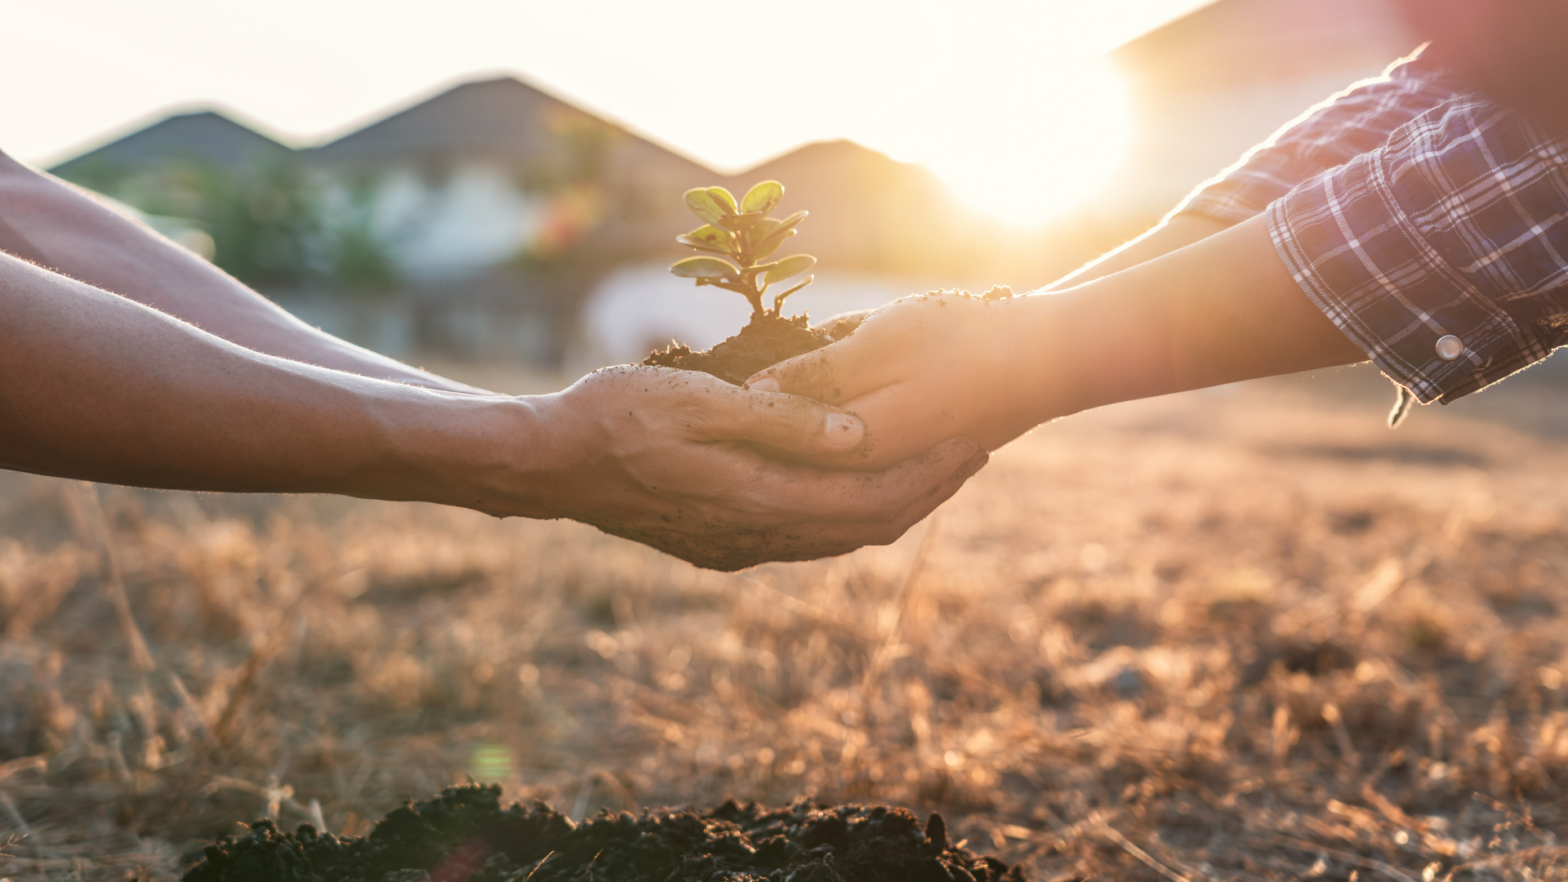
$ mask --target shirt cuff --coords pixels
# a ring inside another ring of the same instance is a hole
[[[1373,151],[1304,183],[1269,205],[1264,214],[1275,249],[1303,293],[1395,383],[1409,390],[1421,403],[1448,403],[1499,380],[1545,357],[1551,352],[1530,329],[1519,324],[1444,259],[1393,197],[1381,151]]]
[[[1424,53],[1424,47],[1408,57],[1395,61],[1380,77],[1355,83],[1291,120],[1222,173],[1196,187],[1168,216],[1192,213],[1234,225],[1262,213],[1268,205],[1308,179],[1385,144],[1392,132],[1412,119],[1456,97],[1461,85]]]

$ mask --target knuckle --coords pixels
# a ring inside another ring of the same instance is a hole
[[[714,488],[708,498],[697,505],[700,515],[709,523],[724,524],[729,531],[777,527],[789,522],[782,510],[763,493],[756,482],[731,479]]]

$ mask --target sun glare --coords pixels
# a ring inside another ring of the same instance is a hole
[[[1086,59],[1068,68],[1040,68],[971,97],[975,99],[950,109],[943,125],[928,142],[923,161],[952,187],[961,200],[992,216],[1018,226],[1033,226],[1073,209],[1105,183],[1122,157],[1131,124],[1123,84],[1106,62]]]

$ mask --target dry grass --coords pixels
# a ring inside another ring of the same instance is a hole
[[[1568,768],[1568,520],[1567,450],[1538,417],[1551,392],[1490,393],[1467,412],[1515,416],[1538,432],[1464,420],[1465,407],[1422,410],[1398,433],[1380,427],[1385,394],[1340,377],[1347,399],[1306,398],[1294,381],[1131,405],[1053,426],[1012,447],[933,519],[890,548],[730,576],[706,573],[571,523],[497,522],[461,511],[336,500],[146,493],[8,476],[0,505],[0,803],[0,876],[21,880],[175,879],[194,845],[264,814],[356,834],[400,800],[471,776],[573,811],[745,798],[884,801],[947,813],[957,838],[1027,864],[1034,879],[1565,878]]]

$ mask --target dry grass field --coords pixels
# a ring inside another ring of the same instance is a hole
[[[1025,865],[1033,880],[1568,878],[1568,469],[1568,410],[1549,382],[1524,378],[1449,408],[1422,408],[1397,432],[1382,426],[1388,387],[1357,370],[1310,382],[1294,378],[1128,405],[1048,426],[1002,452],[960,495],[897,544],[830,560],[721,576],[570,523],[500,522],[459,510],[317,498],[235,497],[144,492],[0,475],[0,877],[12,880],[174,880],[201,842],[263,815],[353,835],[400,802],[470,778],[503,783],[508,798],[539,797],[579,817],[599,809],[744,800],[882,801],[945,814],[955,839]]]

